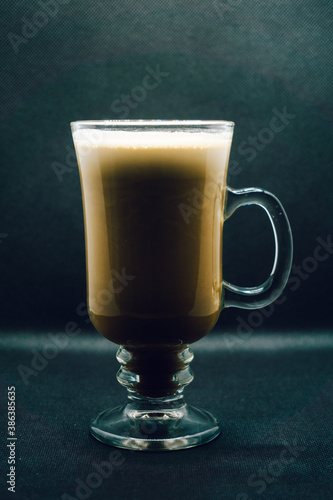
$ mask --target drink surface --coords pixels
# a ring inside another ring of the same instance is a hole
[[[111,341],[130,346],[187,344],[196,341],[212,329],[221,310],[222,273],[222,241],[223,211],[227,166],[231,141],[221,133],[169,132],[130,132],[98,130],[79,130],[73,133],[80,171],[85,220],[89,314],[96,329]]]

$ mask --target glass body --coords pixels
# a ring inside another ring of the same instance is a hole
[[[161,450],[186,448],[209,441],[219,433],[217,421],[210,413],[190,407],[183,401],[182,390],[193,378],[189,365],[193,356],[188,346],[208,333],[213,327],[223,307],[231,306],[248,308],[263,307],[277,298],[288,279],[292,253],[291,233],[286,215],[280,203],[273,195],[259,189],[231,190],[225,185],[234,123],[219,121],[209,122],[155,121],[72,122],[73,136],[80,172],[85,224],[88,297],[88,310],[92,323],[102,335],[121,346],[117,355],[121,367],[117,375],[118,381],[128,389],[128,401],[126,405],[104,412],[92,421],[91,433],[102,441],[119,447],[144,450]],[[276,249],[273,267],[269,277],[260,287],[244,288],[224,282],[222,272],[222,241],[224,220],[237,208],[253,202],[264,208],[272,223]],[[142,432],[142,426],[152,432]]]

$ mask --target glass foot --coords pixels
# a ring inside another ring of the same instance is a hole
[[[220,432],[216,418],[208,412],[188,405],[184,401],[182,396],[177,395],[176,397],[155,399],[131,397],[128,404],[104,411],[91,421],[90,432],[98,440],[109,445],[125,449],[151,451],[165,451],[185,449],[204,444],[214,439]]]

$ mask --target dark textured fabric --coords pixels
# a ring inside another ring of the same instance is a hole
[[[237,123],[230,159],[234,167],[228,178],[229,184],[235,188],[257,186],[272,191],[280,198],[290,218],[295,244],[295,278],[301,285],[266,323],[266,327],[330,326],[332,260],[312,261],[319,237],[326,241],[332,230],[331,112],[332,108],[331,22],[332,4],[329,0],[259,0],[253,3],[239,0],[180,1],[134,0],[111,1],[3,0],[1,6],[0,140],[1,144],[0,247],[1,277],[0,287],[2,323],[7,325],[60,327],[73,316],[76,307],[85,297],[84,237],[80,187],[69,122],[77,119],[136,118],[226,119]],[[257,208],[246,208],[236,213],[225,226],[224,274],[228,281],[249,286],[258,284],[266,279],[273,261],[271,232],[264,214]],[[157,87],[125,110],[120,110],[122,95],[132,95],[149,71],[157,68],[164,73]],[[272,137],[269,130],[275,111],[289,114],[284,127]],[[229,311],[223,315],[221,325],[234,325],[239,312]],[[253,138],[260,142],[255,146],[249,144]],[[57,177],[57,169],[65,168]]]
[[[294,269],[281,301],[262,311],[225,310],[207,345],[206,339],[194,346],[194,381],[186,390],[188,401],[216,413],[222,424],[222,435],[211,444],[195,449],[167,454],[149,454],[121,451],[122,462],[86,499],[165,500],[332,499],[332,346],[329,335],[318,334],[320,328],[332,328],[332,167],[331,17],[333,4],[328,0],[259,0],[253,3],[239,0],[190,1],[124,0],[33,0],[1,1],[0,87],[0,176],[0,235],[1,379],[1,499],[58,500],[65,493],[74,497],[78,479],[84,482],[95,470],[93,464],[107,460],[111,450],[88,435],[89,419],[106,407],[120,404],[125,392],[113,378],[118,367],[113,346],[95,334],[72,341],[25,386],[16,368],[21,364],[29,367],[36,348],[39,353],[51,342],[46,332],[62,331],[69,320],[85,328],[87,317],[76,310],[85,300],[84,236],[80,185],[69,124],[72,120],[109,118],[224,119],[236,122],[228,183],[235,188],[259,186],[278,195],[289,216],[295,241]],[[267,219],[258,209],[250,207],[236,213],[224,226],[224,277],[230,281],[243,286],[259,285],[269,273],[273,259],[273,240]],[[6,494],[7,454],[5,435],[8,384],[17,387],[17,495]],[[165,73],[155,90],[121,110],[122,95],[131,95],[151,70]],[[273,135],[269,131],[275,113],[284,113],[285,127]],[[265,334],[271,328],[280,328],[284,335]],[[304,327],[304,334],[287,333]],[[15,333],[18,327],[28,330],[23,334]],[[264,482],[258,476],[269,473]]]
[[[187,401],[212,412],[220,419],[222,434],[211,443],[197,448],[175,452],[149,453],[120,450],[114,470],[98,487],[86,492],[86,498],[96,499],[153,500],[183,500],[221,499],[234,500],[264,499],[271,500],[327,500],[333,497],[332,466],[333,438],[333,342],[330,333],[313,332],[300,334],[255,334],[245,339],[238,338],[233,344],[221,335],[212,334],[192,346],[195,356],[192,366],[196,378],[185,391]],[[89,420],[102,410],[123,403],[126,391],[116,382],[115,374],[119,366],[115,358],[116,347],[98,334],[81,335],[69,341],[67,347],[60,350],[36,376],[29,376],[26,386],[16,368],[22,364],[29,368],[35,354],[52,353],[48,334],[18,333],[3,336],[1,351],[1,434],[4,445],[6,424],[5,417],[7,386],[16,385],[17,417],[17,494],[6,493],[5,476],[8,467],[5,446],[1,447],[1,498],[18,498],[22,500],[61,499],[64,494],[77,498],[75,491],[81,479],[85,484],[96,470],[95,465],[108,460],[113,448],[100,443],[88,434]]]

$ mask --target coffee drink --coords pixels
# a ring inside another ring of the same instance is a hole
[[[223,199],[225,192],[227,166],[231,140],[222,133],[170,132],[166,131],[136,132],[85,129],[75,131],[74,140],[80,171],[85,218],[89,315],[96,329],[111,341],[130,347],[178,345],[194,342],[210,331],[218,318],[221,308]]]

